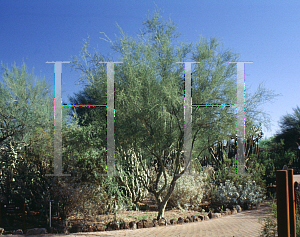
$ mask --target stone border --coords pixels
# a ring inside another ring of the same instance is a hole
[[[138,221],[124,222],[111,221],[105,225],[101,223],[96,223],[92,225],[74,224],[71,228],[60,225],[55,228],[47,228],[48,232],[55,234],[63,233],[66,234],[71,233],[88,232],[92,232],[109,231],[130,229],[131,230],[146,228],[150,228],[155,227],[173,225],[181,225],[187,223],[206,221],[210,219],[219,218],[228,215],[236,214],[242,211],[242,209],[239,205],[235,205],[231,211],[228,207],[223,213],[214,213],[210,211],[208,214],[199,214],[199,216],[194,215],[192,216],[186,216],[185,218],[179,217],[177,220],[175,219],[168,220],[167,218],[161,218],[160,220],[154,219],[151,221],[144,219]],[[35,228],[33,229],[28,229],[25,233],[26,235],[30,234],[31,235],[38,235],[42,233],[45,234],[47,233],[45,228]],[[12,233],[6,231],[2,228],[0,228],[0,234],[22,234],[21,230],[17,230]]]

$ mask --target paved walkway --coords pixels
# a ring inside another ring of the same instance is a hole
[[[108,236],[119,237],[129,236],[136,237],[187,237],[192,236],[203,237],[207,236],[212,237],[258,237],[260,234],[262,226],[258,221],[258,217],[265,217],[271,209],[265,201],[258,210],[253,210],[243,211],[239,213],[233,215],[225,216],[221,218],[204,221],[171,226],[162,226],[153,228],[149,228],[133,230],[124,230],[105,232],[78,233],[67,235],[70,237],[83,237],[87,236],[92,237],[104,237]],[[66,235],[50,235],[45,236],[64,236]]]

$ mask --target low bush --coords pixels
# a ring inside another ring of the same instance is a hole
[[[260,205],[260,203],[264,200],[265,196],[264,195],[265,191],[258,185],[253,180],[249,180],[242,185],[241,184],[236,186],[233,181],[227,180],[226,180],[224,184],[220,183],[219,187],[218,185],[212,193],[212,199],[214,202],[218,202],[222,205],[229,206],[238,204],[239,205],[247,206],[252,205]]]
[[[168,207],[175,207],[181,209],[194,209],[200,205],[207,192],[207,186],[205,180],[207,179],[208,175],[206,171],[199,172],[193,172],[193,175],[184,175],[180,177],[177,181],[173,192],[168,202]],[[161,179],[158,186],[162,187],[165,179]],[[170,184],[172,177],[167,174],[167,179]]]

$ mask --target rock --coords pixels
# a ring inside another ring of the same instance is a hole
[[[127,222],[124,222],[120,223],[120,229],[129,229],[129,224]]]
[[[166,218],[161,218],[165,220],[165,225],[171,225],[170,221]]]
[[[203,216],[199,216],[198,218],[201,222],[204,218]]]
[[[189,223],[190,221],[187,217],[185,220],[184,218],[184,223]]]
[[[32,228],[34,229],[29,229],[26,231],[26,235],[36,235],[47,234],[46,228]]]
[[[149,221],[144,219],[143,222],[143,228],[149,228],[154,227],[153,222]]]
[[[203,216],[203,220],[209,220],[210,219],[208,215],[204,215],[206,216]]]
[[[4,231],[4,228],[0,228],[0,235],[2,235]]]
[[[136,229],[137,227],[136,226],[136,222],[135,221],[131,221],[129,224],[130,229]]]
[[[87,225],[83,227],[82,232],[88,232],[88,230],[89,226]]]
[[[176,219],[171,219],[170,222],[172,225],[177,224],[177,223]]]
[[[184,222],[183,218],[179,217],[177,223],[178,224],[183,224]]]
[[[236,212],[241,212],[242,211],[242,207],[241,209],[240,205],[233,205],[233,209],[234,208],[238,211]]]
[[[88,225],[84,227],[82,231],[83,232],[93,232],[97,230],[95,226]]]
[[[105,229],[103,225],[104,224],[97,223],[96,226],[96,231],[105,231]]]
[[[161,226],[165,226],[166,224],[165,220],[161,218],[161,219],[158,220],[158,225]]]
[[[212,213],[211,218],[210,216],[211,220],[213,218],[220,218],[221,217],[221,213]]]
[[[154,227],[160,226],[158,224],[158,221],[155,219],[153,219],[152,223],[153,221],[153,224]]]
[[[189,222],[193,222],[193,218],[188,216],[187,217],[186,219],[190,220],[189,221]]]
[[[14,235],[23,235],[23,230],[22,229],[18,229],[14,231],[13,234]]]
[[[144,228],[143,225],[143,221],[141,220],[136,223],[138,229],[140,229]]]
[[[237,210],[238,209],[234,208],[233,209],[231,212],[231,214],[237,214]]]
[[[226,211],[227,215],[231,215],[231,210],[228,208],[226,208]]]
[[[106,231],[120,230],[119,229],[119,227],[117,222],[115,221],[111,222],[109,222],[107,226]]]

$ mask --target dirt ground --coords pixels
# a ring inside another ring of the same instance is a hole
[[[120,222],[127,221],[125,222],[138,221],[144,219],[152,220],[157,217],[158,212],[156,211],[120,211],[116,216],[116,220]],[[96,215],[98,216],[90,217],[86,219],[81,216],[72,216],[67,220],[70,222],[74,222],[80,220],[84,223],[84,218],[86,224],[99,223],[105,224],[111,221],[115,221],[115,215]],[[168,220],[175,219],[177,220],[179,217],[186,218],[187,216],[191,216],[196,215],[196,216],[203,215],[201,212],[195,211],[189,211],[171,210],[167,210],[169,211],[165,211],[165,213],[164,217],[168,219]],[[207,214],[206,212],[205,215]]]
[[[76,216],[74,215],[68,218],[68,222],[75,222],[79,220],[88,224],[96,223],[94,222],[105,224],[116,219],[116,220],[120,222],[127,221],[125,222],[138,221],[144,219],[152,220],[157,217],[158,212],[155,207],[155,200],[148,195],[143,201],[140,205],[148,205],[150,210],[130,211],[119,211],[116,216],[112,214],[100,215],[92,216],[94,217],[85,218],[82,216]],[[187,216],[191,216],[196,215],[196,216],[203,215],[207,215],[208,213],[196,211],[188,210],[184,210],[172,209],[167,207],[165,211],[164,217],[168,219],[168,220],[175,219],[177,220],[179,217],[186,218]]]

